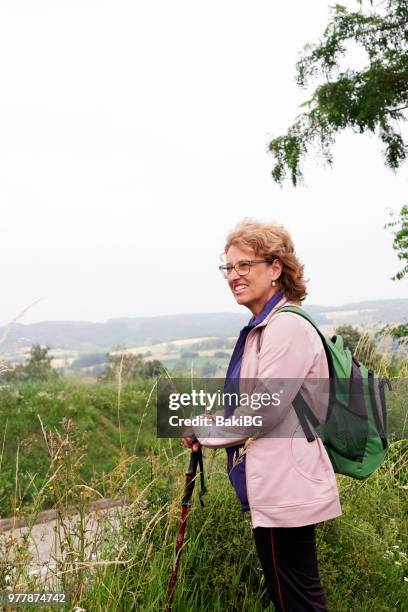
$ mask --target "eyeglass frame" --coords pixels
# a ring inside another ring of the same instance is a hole
[[[245,276],[249,274],[251,270],[251,265],[259,263],[267,263],[272,264],[277,258],[274,256],[269,256],[269,259],[249,260],[242,260],[236,263],[235,265],[228,267],[228,264],[222,264],[219,269],[224,279],[227,279],[233,268],[239,276]],[[244,263],[249,265],[248,272],[242,274],[237,270],[237,266]]]

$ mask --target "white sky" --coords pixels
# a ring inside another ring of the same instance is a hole
[[[21,320],[25,322],[62,319],[102,321],[114,317],[214,311],[239,310],[217,270],[226,232],[245,215],[282,222],[291,232],[310,281],[308,303],[335,304],[359,300],[407,297],[407,280],[397,283],[388,280],[401,267],[392,248],[392,235],[382,227],[388,220],[387,208],[398,210],[407,200],[407,166],[396,176],[384,167],[379,144],[374,137],[342,135],[335,149],[335,166],[330,170],[311,157],[307,165],[306,186],[295,190],[287,184],[282,190],[271,179],[272,158],[265,152],[271,136],[284,133],[308,95],[294,83],[296,59],[304,43],[317,40],[327,22],[329,0],[248,1],[236,0],[70,0],[8,1],[0,4],[0,170],[2,293],[0,324],[8,322],[35,299],[42,298]]]

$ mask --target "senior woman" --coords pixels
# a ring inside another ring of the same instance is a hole
[[[282,306],[299,305],[306,295],[303,268],[296,255],[291,237],[282,226],[245,219],[229,233],[225,248],[225,262],[221,269],[238,304],[246,306],[252,314],[250,321],[241,331],[232,355],[225,382],[238,381],[238,385],[245,385],[249,379],[257,384],[278,381],[278,388],[286,379],[289,390],[278,408],[271,405],[267,408],[269,421],[267,431],[250,439],[241,431],[234,438],[221,427],[196,428],[183,438],[184,445],[195,450],[201,445],[214,448],[226,446],[228,473],[243,510],[250,512],[254,538],[269,594],[278,612],[326,611],[325,598],[318,571],[314,524],[339,516],[341,512],[336,481],[331,463],[320,438],[307,442],[291,402],[299,390],[308,397],[310,405],[318,418],[323,419],[322,404],[311,395],[307,396],[307,382],[311,379],[328,379],[329,373],[324,348],[319,335],[309,322],[293,312],[277,312]],[[248,408],[238,405],[226,410],[226,414],[237,416],[248,413]]]

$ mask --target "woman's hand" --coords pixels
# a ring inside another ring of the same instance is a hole
[[[196,438],[193,438],[189,436],[187,436],[182,438],[182,442],[183,444],[186,448],[190,448],[194,452],[198,451],[201,447],[201,445]]]

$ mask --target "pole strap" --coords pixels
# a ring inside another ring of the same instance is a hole
[[[200,452],[200,454],[198,458],[198,463],[200,471],[200,488],[199,499],[201,507],[204,507],[204,503],[202,497],[206,494],[207,490],[205,486],[204,469],[203,464],[203,459],[202,452]]]

